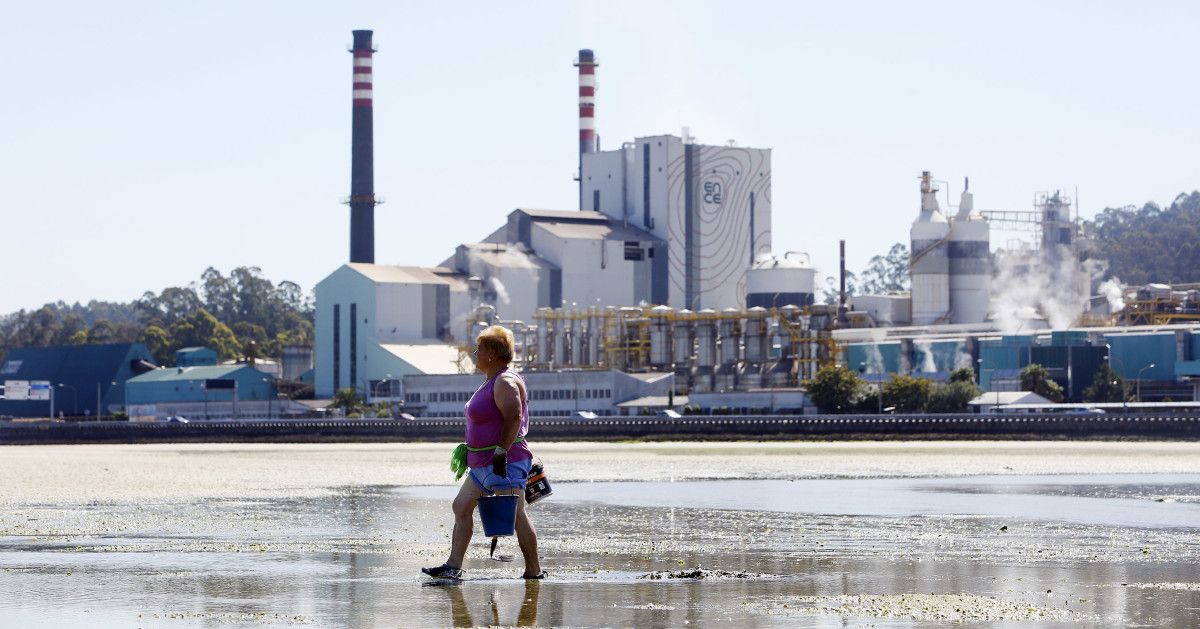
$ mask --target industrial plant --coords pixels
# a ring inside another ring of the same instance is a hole
[[[967,180],[954,207],[948,201],[949,185],[925,170],[915,182],[908,292],[853,295],[846,289],[843,240],[841,286],[833,300],[817,300],[816,272],[807,253],[772,251],[771,149],[699,144],[689,133],[643,136],[603,149],[597,126],[597,56],[585,49],[578,53],[578,208],[498,210],[496,229],[476,242],[462,243],[436,266],[376,264],[374,255],[372,48],[370,31],[353,32],[351,223],[349,260],[316,286],[315,391],[320,398],[351,387],[372,401],[390,400],[419,416],[456,416],[477,384],[468,355],[477,331],[497,322],[513,329],[517,344],[516,365],[527,374],[534,416],[588,411],[603,415],[689,406],[701,412],[816,412],[803,387],[824,365],[843,364],[877,385],[897,373],[943,382],[954,369],[971,368],[985,391],[1018,391],[1020,369],[1035,363],[1046,367],[1069,401],[1077,401],[1102,364],[1139,386],[1139,399],[1195,400],[1193,378],[1200,377],[1200,291],[1195,287],[1101,287],[1088,236],[1079,227],[1070,198],[1060,191],[1037,193],[1029,210],[978,210]],[[1026,245],[1001,249],[991,242],[996,230],[1023,230]],[[808,248],[832,247],[832,241],[813,241]]]

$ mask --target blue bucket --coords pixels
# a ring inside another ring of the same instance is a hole
[[[477,500],[480,519],[483,525],[485,535],[489,537],[510,536],[514,535],[519,495],[494,495],[481,497]]]

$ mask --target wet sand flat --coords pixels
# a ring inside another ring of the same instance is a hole
[[[449,444],[38,446],[0,448],[0,626],[477,626],[943,626],[947,623],[990,626],[1197,626],[1200,614],[1200,444],[1137,442],[537,444],[557,493],[531,508],[550,580],[520,582],[521,564],[488,561],[486,539],[477,533],[466,567],[472,580],[450,587],[425,587],[417,569],[445,559],[450,525],[448,498],[454,491],[448,466]],[[499,552],[517,554],[515,540],[504,539]]]

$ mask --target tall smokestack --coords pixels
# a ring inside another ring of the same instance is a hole
[[[594,121],[596,83],[595,78],[595,69],[598,65],[595,61],[594,52],[589,49],[583,49],[579,51],[578,59],[574,65],[579,68],[579,132],[580,148],[579,166],[580,192],[579,207],[581,211],[584,207],[584,184],[582,168],[583,154],[596,152],[599,148],[599,142]]]
[[[350,262],[374,263],[374,209],[378,202],[374,194],[373,175],[373,104],[372,69],[373,57],[372,30],[354,30],[353,35],[352,141],[352,158],[351,191],[349,201],[351,213],[350,238]]]

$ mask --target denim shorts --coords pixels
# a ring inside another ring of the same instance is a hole
[[[497,489],[524,489],[531,470],[532,459],[525,459],[507,463],[507,477],[502,477],[495,474],[491,465],[470,468],[469,476],[481,490],[490,495]]]

